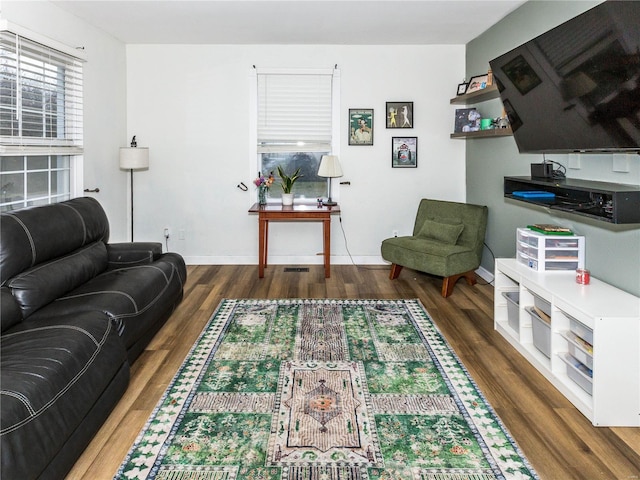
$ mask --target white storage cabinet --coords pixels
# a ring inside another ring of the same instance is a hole
[[[517,260],[521,263],[534,270],[551,272],[556,271],[565,271],[570,270],[574,271],[579,268],[584,268],[585,260],[585,236],[553,235],[544,234],[525,228],[518,228],[516,244]]]
[[[574,271],[547,273],[533,270],[515,259],[496,259],[495,268],[494,327],[503,336],[596,426],[640,426],[640,299],[593,277],[589,285],[576,284]],[[546,338],[535,337],[530,309],[541,302],[548,302],[551,320]],[[519,301],[517,309],[507,302],[504,292],[518,292]],[[509,309],[517,315],[517,319],[509,318]]]

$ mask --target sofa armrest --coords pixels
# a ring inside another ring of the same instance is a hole
[[[130,242],[126,243],[117,243],[107,244],[108,262],[108,269],[112,269],[117,268],[148,264],[161,257],[162,253],[162,244],[158,242]]]
[[[11,293],[10,289],[6,287],[2,287],[0,290],[0,329],[2,332],[21,322],[23,320],[22,313],[18,304]]]

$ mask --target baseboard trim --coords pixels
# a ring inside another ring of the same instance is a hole
[[[184,258],[186,265],[257,265],[258,261],[256,256],[185,256]],[[307,256],[274,256],[270,255],[267,262],[272,265],[323,265],[323,255]],[[381,256],[358,256],[354,257],[344,256],[337,256],[331,255],[331,265],[388,265],[388,262],[384,261]]]
[[[475,272],[475,273],[486,281],[491,284],[493,283],[495,277],[492,273],[481,266]]]
[[[257,265],[257,258],[254,256],[189,256],[184,258],[187,265]],[[321,255],[314,256],[269,256],[268,262],[272,265],[323,265],[323,259]],[[353,257],[345,256],[331,256],[331,265],[390,265],[380,256],[357,256]],[[495,277],[492,273],[481,266],[474,272],[488,283],[493,283]]]

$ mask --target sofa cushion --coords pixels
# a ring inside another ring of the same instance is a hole
[[[0,377],[2,388],[0,392],[0,447],[2,459],[2,478],[37,478],[43,470],[58,454],[69,437],[83,424],[83,420],[126,363],[126,353],[113,325],[104,314],[93,312],[49,320],[45,323],[26,320],[3,334],[1,338],[0,359],[2,366]],[[119,381],[126,385],[129,379],[118,375]]]
[[[433,239],[448,244],[455,245],[464,228],[464,225],[460,223],[455,224],[438,222],[433,220],[426,219],[423,224],[417,235],[420,237]]]
[[[12,212],[3,212],[0,217],[0,284],[4,284],[6,280],[34,266],[71,253],[84,246],[97,241],[107,242],[109,235],[109,224],[105,213],[98,201],[89,197],[81,197],[64,202],[24,209]]]
[[[160,259],[150,264],[109,270],[92,279],[33,314],[32,319],[46,318],[86,311],[95,311],[104,312],[116,323],[118,330],[127,349],[135,343],[157,322],[166,319],[166,312],[171,310],[182,298],[183,285],[186,279],[186,269],[183,258],[177,254],[167,253]]]
[[[102,241],[98,241],[57,259],[39,264],[10,279],[7,284],[20,306],[24,318],[29,317],[35,311],[90,280],[107,269],[107,250],[105,245]]]

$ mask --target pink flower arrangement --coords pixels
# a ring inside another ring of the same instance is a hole
[[[273,183],[275,179],[272,173],[272,171],[268,176],[264,176],[259,173],[258,178],[255,179],[253,183],[259,188],[266,188],[268,189]]]

